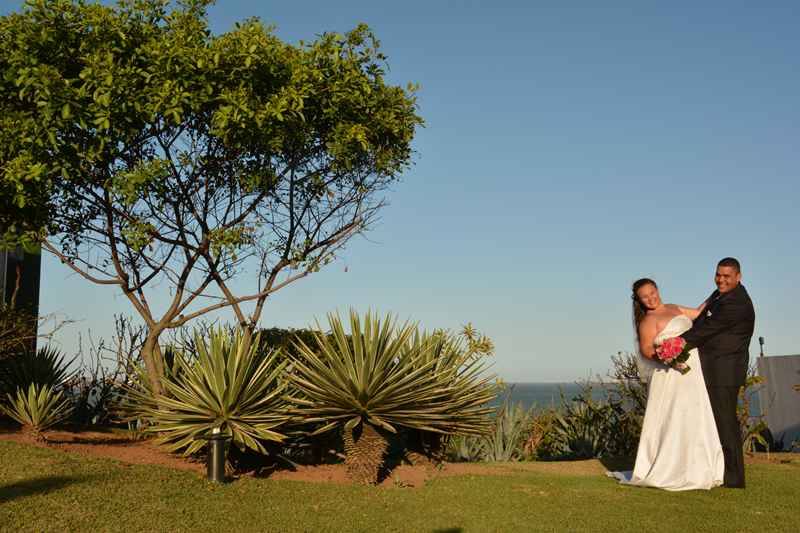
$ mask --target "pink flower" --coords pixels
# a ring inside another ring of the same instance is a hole
[[[680,337],[675,337],[664,340],[660,346],[656,350],[656,354],[658,358],[668,364],[682,353],[686,345],[685,340]]]

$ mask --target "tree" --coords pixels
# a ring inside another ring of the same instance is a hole
[[[7,228],[0,245],[39,244],[88,281],[120,288],[149,329],[142,352],[151,384],[159,391],[163,364],[158,341],[161,333],[211,311],[229,307],[244,330],[253,332],[270,294],[328,264],[352,237],[369,229],[385,202],[383,194],[411,163],[411,140],[422,120],[417,114],[413,88],[392,86],[384,80],[384,57],[371,30],[362,24],[345,35],[326,33],[310,43],[286,44],[256,19],[246,20],[225,34],[213,35],[208,28],[206,10],[210,0],[184,0],[171,12],[162,0],[126,0],[113,7],[68,0],[34,1],[0,20],[0,192],[5,200],[0,211],[0,227]],[[239,294],[230,281],[243,272],[256,279],[248,293]],[[164,291],[165,282],[170,288],[168,305],[162,310],[150,304],[154,289]]]

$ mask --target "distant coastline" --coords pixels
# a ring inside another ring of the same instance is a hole
[[[580,393],[585,384],[590,384],[594,387],[593,392],[593,399],[600,400],[605,396],[605,392],[600,382],[549,382],[524,382],[512,383],[508,382],[505,391],[498,396],[493,404],[500,405],[510,393],[510,402],[515,405],[520,403],[525,410],[534,407],[538,409],[556,408],[561,405],[562,393],[565,400],[570,401]]]
[[[534,408],[538,410],[540,409],[559,408],[562,404],[562,394],[565,401],[570,401],[579,394],[585,385],[593,385],[592,396],[595,401],[602,400],[605,396],[606,392],[605,388],[611,386],[613,382],[521,382],[515,383],[507,382],[505,391],[497,396],[492,405],[499,406],[510,393],[510,402],[514,405],[520,404],[524,409]],[[757,394],[753,394],[750,398],[750,416],[759,416],[760,408]]]

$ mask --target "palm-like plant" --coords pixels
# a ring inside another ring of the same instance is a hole
[[[154,394],[146,385],[131,393],[133,401],[138,404],[137,415],[144,418],[151,424],[146,431],[158,433],[157,442],[173,452],[181,451],[185,456],[195,453],[205,445],[203,437],[217,430],[224,435],[230,436],[234,445],[266,453],[263,441],[282,441],[285,436],[276,430],[290,418],[284,397],[287,384],[284,373],[286,362],[278,351],[261,349],[258,337],[247,344],[241,332],[229,333],[222,330],[212,330],[208,341],[196,334],[193,345],[197,353],[185,354],[179,350],[173,352],[174,358],[171,368],[163,379],[164,395]]]
[[[9,402],[8,406],[0,404],[0,410],[23,426],[23,431],[31,433],[36,440],[44,440],[43,432],[62,420],[70,414],[71,408],[68,399],[63,397],[63,391],[56,392],[48,385],[42,385],[31,383],[26,390],[18,388],[15,395],[7,394]]]
[[[45,346],[36,351],[28,350],[0,361],[0,386],[7,393],[12,393],[19,388],[26,389],[33,383],[41,386],[46,385],[52,388],[57,388],[70,378],[69,366],[74,360],[66,360],[60,351],[49,346]]]
[[[331,334],[315,333],[315,347],[310,347],[301,340],[297,341],[297,355],[293,359],[293,379],[296,391],[292,401],[297,406],[295,412],[306,421],[323,424],[316,434],[338,428],[342,429],[348,473],[356,480],[365,483],[376,483],[388,446],[387,433],[397,433],[398,428],[410,428],[442,434],[484,434],[489,427],[487,402],[494,396],[489,384],[492,378],[480,376],[483,369],[478,361],[462,361],[461,366],[445,365],[434,354],[438,341],[434,336],[413,336],[417,328],[408,324],[398,327],[391,316],[382,321],[369,312],[362,321],[355,312],[350,311],[350,335],[346,334],[339,315],[328,315]]]
[[[494,352],[494,345],[488,337],[478,334],[471,325],[466,325],[458,336],[443,330],[436,330],[432,333],[415,331],[412,340],[409,344],[408,349],[419,352],[421,356],[419,360],[420,366],[427,365],[430,361],[434,362],[428,371],[436,375],[442,381],[451,381],[455,384],[462,383],[473,383],[480,378],[483,368],[480,361]],[[448,443],[446,436],[440,433],[419,429],[410,429],[408,439],[408,452],[405,457],[413,464],[432,462],[440,463],[444,460]],[[491,400],[493,396],[486,385],[483,389],[484,397]],[[488,384],[489,379],[484,379],[484,385]]]

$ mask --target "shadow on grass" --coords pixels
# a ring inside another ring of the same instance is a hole
[[[0,505],[15,499],[38,494],[45,494],[65,487],[74,484],[92,480],[92,476],[48,476],[29,479],[5,485],[0,485]]]
[[[629,457],[603,457],[598,459],[607,471],[625,471],[634,469],[635,459],[634,455]]]
[[[73,436],[66,438],[55,436],[50,436],[46,434],[47,442],[53,444],[84,444],[95,445],[118,446],[128,446],[136,443],[134,441],[123,438],[112,439],[91,437],[77,437]]]

